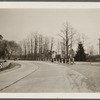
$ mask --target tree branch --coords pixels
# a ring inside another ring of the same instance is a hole
[[[67,41],[66,40],[63,36],[62,36],[59,34],[58,35],[63,38],[63,40]]]

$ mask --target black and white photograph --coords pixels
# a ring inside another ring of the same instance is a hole
[[[10,8],[0,8],[0,94],[3,93],[100,93],[100,7],[98,8],[72,8],[60,8],[60,5],[59,8],[48,8],[50,7],[42,8],[27,8],[23,8],[19,7],[19,8],[14,7]]]

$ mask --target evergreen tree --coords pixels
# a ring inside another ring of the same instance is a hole
[[[80,42],[78,45],[78,48],[75,58],[76,61],[86,61],[86,56],[83,46],[84,45]]]
[[[0,41],[2,41],[3,37],[4,36],[0,35]]]

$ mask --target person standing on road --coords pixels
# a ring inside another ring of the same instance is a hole
[[[74,64],[74,54],[75,56],[74,51],[72,48],[69,50],[69,64],[71,64],[71,60]]]
[[[53,63],[56,55],[56,52],[54,51],[52,51],[52,61]]]

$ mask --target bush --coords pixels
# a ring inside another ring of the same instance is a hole
[[[89,56],[87,57],[87,61],[94,62],[100,62],[100,55],[96,55],[94,56]]]

